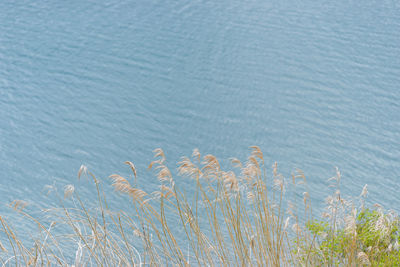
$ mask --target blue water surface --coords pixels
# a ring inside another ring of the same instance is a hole
[[[113,173],[129,175],[129,168],[122,163],[130,159],[138,168],[138,182],[147,191],[155,190],[159,182],[146,168],[152,158],[154,148],[163,147],[172,171],[181,156],[189,155],[196,146],[204,154],[211,153],[226,161],[230,156],[246,160],[250,145],[259,145],[264,152],[267,167],[277,161],[283,174],[288,177],[295,168],[302,168],[307,176],[311,197],[319,204],[330,193],[327,179],[335,174],[335,165],[342,171],[342,190],[345,194],[358,196],[365,183],[369,185],[369,200],[400,211],[399,185],[400,169],[400,7],[399,1],[357,1],[347,0],[325,1],[196,0],[192,1],[137,1],[115,0],[91,1],[14,1],[2,0],[0,7],[0,214],[11,218],[16,215],[5,205],[17,198],[41,207],[57,202],[54,195],[46,196],[45,184],[55,184],[60,188],[73,183],[82,195],[95,199],[95,192],[90,183],[77,180],[77,171],[83,163],[109,187],[107,176]],[[119,196],[109,195],[109,201],[123,208],[127,205]],[[187,191],[191,191],[190,182],[182,181]]]

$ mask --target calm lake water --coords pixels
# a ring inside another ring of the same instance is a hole
[[[226,161],[230,157],[247,158],[250,145],[259,145],[264,152],[268,167],[277,161],[283,174],[287,176],[296,168],[303,169],[308,179],[311,195],[319,204],[329,193],[327,179],[335,174],[335,165],[342,171],[342,191],[349,195],[359,195],[364,185],[369,184],[369,200],[400,211],[399,185],[400,181],[400,5],[398,1],[284,1],[222,1],[135,1],[115,0],[93,1],[3,1],[0,5],[0,213],[11,218],[16,215],[4,205],[17,198],[30,202],[32,207],[47,206],[57,198],[52,194],[46,196],[45,184],[55,184],[61,190],[66,184],[74,184],[82,195],[94,199],[95,195],[91,183],[77,180],[77,171],[82,163],[103,180],[112,173],[129,174],[129,169],[122,163],[128,159],[137,165],[140,185],[146,190],[153,191],[159,183],[146,168],[153,156],[152,150],[160,146],[164,149],[171,169],[175,170],[177,161],[197,147],[204,154],[211,153]],[[110,201],[121,207],[126,207],[126,198],[110,195]],[[191,190],[190,183],[183,182],[187,191]]]

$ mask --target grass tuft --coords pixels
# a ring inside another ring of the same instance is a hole
[[[400,224],[398,215],[379,206],[368,208],[364,206],[368,191],[366,185],[359,196],[351,199],[344,198],[340,191],[341,175],[338,168],[334,177],[328,179],[333,193],[326,198],[326,207],[320,216],[313,216],[310,194],[304,172],[298,169],[288,179],[279,173],[277,162],[267,168],[261,148],[252,145],[249,157],[243,162],[235,158],[231,158],[232,170],[223,170],[217,158],[210,154],[202,156],[197,148],[190,157],[184,157],[178,162],[177,173],[181,179],[189,179],[194,183],[189,195],[179,187],[180,181],[175,178],[169,168],[162,148],[154,150],[154,159],[149,166],[160,183],[158,190],[149,193],[137,187],[137,169],[131,161],[125,162],[133,173],[134,181],[117,174],[110,175],[109,179],[99,179],[82,164],[78,172],[78,179],[85,176],[92,180],[97,193],[96,200],[87,204],[81,199],[78,188],[73,185],[66,185],[61,196],[54,190],[60,203],[58,207],[45,210],[40,218],[35,218],[24,209],[27,203],[19,199],[9,204],[17,213],[37,226],[37,231],[31,238],[34,242],[26,242],[27,238],[20,239],[16,230],[0,215],[0,265],[32,266],[45,265],[82,266],[139,266],[143,265],[160,266],[168,265],[187,266],[335,266],[400,266]],[[130,199],[131,209],[116,211],[109,208],[103,186],[110,186],[124,198]]]

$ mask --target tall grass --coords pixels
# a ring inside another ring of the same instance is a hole
[[[190,179],[193,186],[190,195],[180,188],[167,165],[164,153],[161,149],[155,149],[155,159],[148,165],[160,182],[159,191],[146,192],[136,186],[137,170],[132,162],[125,162],[132,172],[132,178],[126,178],[114,173],[107,179],[100,180],[83,165],[78,172],[79,179],[85,176],[92,180],[97,193],[96,200],[86,204],[73,185],[65,186],[63,196],[56,194],[61,206],[45,211],[47,219],[35,218],[25,211],[25,201],[15,201],[9,205],[37,226],[38,231],[32,238],[34,242],[23,242],[13,227],[4,218],[0,217],[1,228],[0,237],[0,264],[4,266],[48,266],[52,265],[75,266],[138,266],[142,265],[211,266],[335,266],[389,265],[400,263],[399,244],[399,217],[393,212],[386,213],[380,206],[372,210],[365,208],[366,186],[360,196],[351,200],[344,199],[340,192],[340,172],[330,179],[334,193],[328,197],[326,211],[320,216],[313,215],[309,192],[297,192],[306,188],[306,178],[302,170],[296,170],[289,179],[280,174],[276,163],[271,167],[266,166],[262,151],[253,145],[249,158],[243,163],[237,159],[231,159],[232,170],[224,171],[216,157],[212,155],[202,156],[196,148],[191,157],[182,157],[177,169],[180,179]],[[122,199],[130,201],[132,210],[113,210],[109,207],[103,187],[111,185]],[[292,194],[287,193],[290,186]],[[63,229],[62,234],[56,229]]]

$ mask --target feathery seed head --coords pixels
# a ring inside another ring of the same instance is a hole
[[[21,200],[15,200],[8,205],[13,208],[16,211],[22,211],[27,205],[28,207],[28,202]]]
[[[241,173],[242,178],[251,186],[254,186],[255,184],[253,181],[258,177],[261,175],[261,170],[250,161],[248,161],[245,166],[246,167],[242,168]]]
[[[250,149],[251,147],[252,151],[251,155],[258,158],[264,163],[263,153],[262,153],[261,149],[257,146],[251,146]]]
[[[365,185],[364,186],[360,195],[360,197],[366,197],[368,193],[368,185],[367,184]]]
[[[254,156],[250,156],[248,159],[250,160],[248,161],[252,163],[250,164],[252,164],[258,169],[260,169],[260,166],[257,160]]]
[[[131,169],[136,179],[137,175],[135,166],[132,162],[128,161],[125,161],[124,163],[130,166]]]
[[[156,168],[156,169],[160,169],[159,170],[157,174],[157,177],[160,182],[171,182],[173,181],[171,172],[170,171],[165,165],[161,165]]]
[[[204,155],[202,164],[204,165],[202,169],[204,176],[205,177],[215,178],[215,179],[219,177],[220,171],[220,165],[216,157],[210,154],[209,154],[205,156]]]
[[[192,163],[190,159],[186,157],[182,157],[182,159],[179,163],[178,161],[179,166],[178,167],[178,171],[180,175],[186,175],[193,178],[199,177],[201,176],[201,172],[198,167],[194,164]]]
[[[87,174],[87,167],[85,165],[81,165],[79,170],[78,173],[78,178],[79,180],[82,174]]]
[[[75,189],[73,185],[69,184],[68,186],[67,184],[64,188],[64,199],[68,198],[69,197],[74,193]]]
[[[238,191],[239,189],[238,185],[238,181],[234,172],[230,171],[231,172],[222,172],[222,177],[224,185],[229,187],[230,190]]]
[[[112,185],[116,191],[127,194],[132,197],[133,201],[140,200],[145,196],[147,195],[143,190],[135,188],[132,187],[127,179],[119,175],[115,174],[109,176],[112,180],[113,181]]]
[[[158,149],[153,150],[154,156],[154,158],[159,157],[160,157],[165,160],[165,156],[164,151],[160,148],[156,148]]]
[[[196,148],[193,150],[192,157],[198,161],[199,163],[201,160],[201,155],[198,149],[199,148]]]

